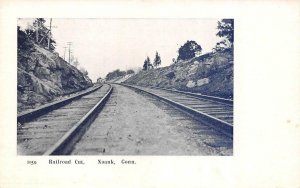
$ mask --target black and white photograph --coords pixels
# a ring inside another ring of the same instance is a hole
[[[17,29],[17,132],[17,145],[18,155],[192,155],[229,156],[233,155],[234,95],[234,19],[229,18],[211,19],[74,19],[52,18],[18,18]]]
[[[90,187],[121,188],[300,188],[300,96],[300,6],[299,1],[270,0],[266,1],[236,1],[226,0],[218,1],[196,0],[154,1],[143,0],[87,1],[52,1],[0,0],[0,179],[0,188],[86,188]]]

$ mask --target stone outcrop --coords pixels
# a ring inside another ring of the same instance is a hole
[[[233,55],[232,51],[228,50],[223,52],[210,53],[184,61],[180,61],[167,67],[160,68],[146,71],[142,71],[126,80],[125,83],[136,85],[145,86],[152,86],[183,90],[183,91],[198,92],[204,94],[222,97],[227,98],[233,98]]]
[[[51,101],[56,97],[68,94],[85,89],[92,86],[92,81],[88,77],[83,75],[79,70],[65,61],[55,53],[49,51],[42,48],[37,45],[33,45],[35,46],[29,51],[18,50],[17,71],[18,80],[17,84],[18,100],[18,111],[34,108],[40,105]]]

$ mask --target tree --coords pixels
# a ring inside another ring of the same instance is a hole
[[[48,40],[47,40],[50,36],[50,41],[49,39],[50,45],[50,49],[48,50],[53,50],[55,49],[55,45],[56,43],[54,39],[53,40],[51,33],[50,35],[50,30],[44,25],[46,21],[44,18],[36,18],[33,23],[35,35],[35,42],[43,47],[48,47]],[[29,28],[28,32],[31,32]]]
[[[125,76],[126,75],[126,71],[120,71],[120,69],[116,69],[118,70],[113,70],[115,71],[110,72],[107,74],[105,79],[107,80],[111,80],[118,77]]]
[[[143,66],[143,70],[147,70],[148,68],[147,61],[145,59]]]
[[[40,40],[40,36],[43,31],[43,30],[47,29],[44,25],[45,21],[46,22],[44,18],[36,18],[33,23],[33,25],[35,29],[36,37],[36,41],[34,42],[38,43]]]
[[[234,39],[234,20],[232,19],[223,19],[220,21],[218,21],[218,24],[217,29],[219,30],[216,35],[220,37],[225,37],[225,39],[227,39],[229,43],[229,48],[232,47],[233,47]],[[225,44],[226,42],[226,40],[223,40],[219,45],[221,44]],[[217,44],[218,46],[218,43]]]
[[[156,52],[156,53],[153,64],[155,68],[156,67],[157,68],[160,64],[161,66],[161,58],[157,51]]]
[[[215,47],[213,49],[214,52],[220,52],[225,50],[229,48],[230,48],[231,45],[229,41],[227,39],[220,42],[217,42]]]
[[[179,48],[178,53],[179,54],[177,58],[177,62],[179,60],[185,60],[190,59],[194,57],[199,54],[200,55],[202,50],[201,46],[194,41],[190,41],[188,40],[184,45]]]
[[[151,66],[153,69],[153,65],[152,65],[149,57],[147,56],[146,60],[144,61],[143,70],[147,70],[151,69]]]

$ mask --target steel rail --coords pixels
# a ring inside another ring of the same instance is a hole
[[[69,154],[72,150],[74,146],[80,139],[94,120],[98,114],[104,106],[112,93],[113,88],[109,83],[110,87],[110,88],[106,94],[101,99],[89,112],[76,123],[74,124],[70,130],[66,133],[50,148],[42,155],[65,155]]]
[[[84,92],[74,96],[72,96],[62,100],[53,102],[45,105],[43,105],[35,109],[24,112],[17,115],[17,121],[22,124],[26,122],[32,121],[34,119],[40,116],[59,108],[68,104],[74,100],[76,100],[97,90],[101,88],[104,85],[99,85],[101,86],[96,86],[96,87],[90,90],[84,91]]]
[[[201,94],[197,93],[182,91],[174,89],[169,89],[157,87],[151,86],[153,87],[149,87],[152,88],[157,89],[164,90],[172,92],[175,92],[187,95],[192,96],[203,99],[206,99],[214,102],[218,102],[229,105],[233,106],[233,100],[229,99],[227,99],[219,97],[212,96],[206,95]]]
[[[155,97],[172,105],[176,107],[182,111],[190,115],[197,120],[204,123],[221,132],[232,138],[233,136],[233,127],[231,124],[224,121],[216,118],[210,115],[201,112],[191,108],[187,106],[174,101],[158,95],[153,93],[149,91],[144,90],[140,88],[122,83],[123,84],[119,84],[136,90],[141,91],[145,93],[149,94]]]

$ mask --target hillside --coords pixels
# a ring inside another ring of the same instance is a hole
[[[51,101],[57,97],[61,96],[85,89],[93,85],[91,80],[85,76],[76,68],[65,61],[54,52],[51,52],[35,44],[29,39],[23,36],[20,40],[18,37],[17,71],[17,92],[18,112],[28,109],[31,109]]]
[[[226,98],[233,99],[233,55],[232,51],[228,50],[223,52],[210,53],[184,61],[180,61],[167,67],[159,68],[146,71],[142,71],[126,80],[124,83],[142,86],[152,86],[175,89],[194,92]]]

